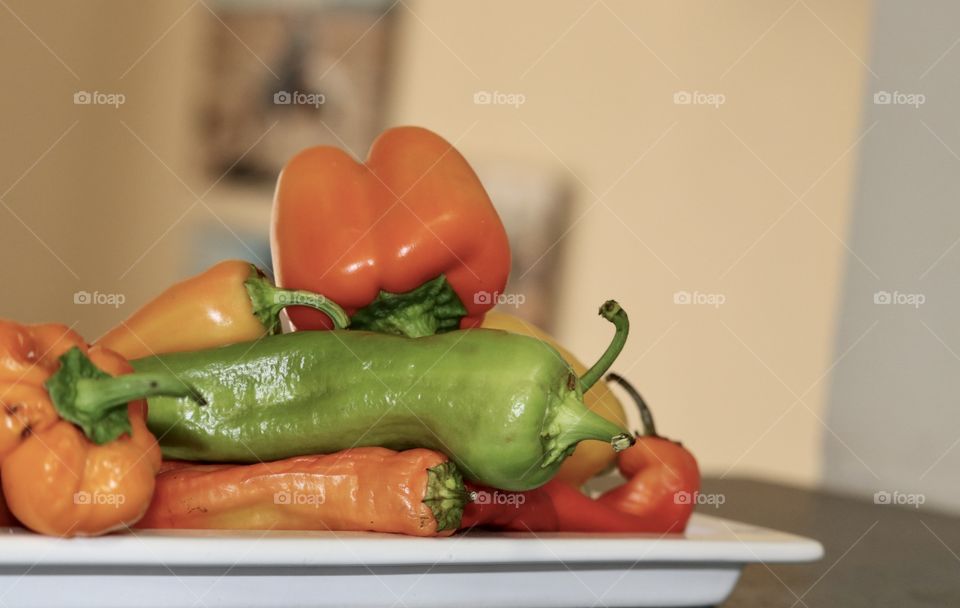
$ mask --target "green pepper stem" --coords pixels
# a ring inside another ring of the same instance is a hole
[[[638,409],[642,424],[643,435],[650,437],[659,437],[657,432],[652,413],[639,391],[628,381],[621,376],[615,373],[611,373],[606,376],[606,380],[614,382],[622,387],[628,393],[635,403]]]
[[[305,306],[321,311],[329,317],[336,329],[343,329],[350,325],[350,319],[346,312],[337,304],[323,295],[305,290],[293,290],[276,286],[255,266],[251,265],[251,275],[244,283],[252,305],[253,313],[271,336],[279,332],[281,327],[279,315],[283,309],[289,306]]]
[[[634,438],[616,423],[610,421],[594,412],[584,408],[580,397],[575,393],[568,393],[564,400],[558,403],[547,428],[544,459],[541,466],[545,467],[566,457],[571,449],[582,440],[596,440],[609,442],[615,451],[622,451],[634,443]]]
[[[152,372],[139,372],[113,377],[99,369],[79,348],[73,347],[59,358],[60,367],[44,384],[54,406],[61,418],[78,426],[90,440],[99,445],[112,441],[124,433],[130,433],[132,429],[127,410],[127,403],[136,399],[160,395],[190,398],[202,405],[207,402],[197,390],[177,378],[172,373]]]
[[[600,307],[599,314],[615,325],[615,333],[611,342],[600,358],[580,379],[580,383],[584,392],[590,389],[610,368],[624,347],[629,331],[629,322],[627,314],[615,300],[609,300]]]
[[[417,338],[455,330],[460,327],[461,319],[468,314],[459,296],[448,282],[445,275],[441,274],[436,278],[426,282],[412,290],[401,293],[381,291],[373,302],[355,312],[351,320],[351,328]]]
[[[75,380],[75,395],[73,404],[76,409],[94,417],[106,411],[119,406],[126,406],[130,401],[159,395],[190,398],[202,406],[207,402],[197,390],[181,381],[171,374],[152,372],[137,372],[120,376],[99,379],[83,378]]]
[[[456,529],[460,527],[465,504],[470,501],[470,493],[466,490],[461,473],[453,462],[448,461],[427,469],[428,481],[422,502],[431,510],[437,523],[437,532],[451,529]]]

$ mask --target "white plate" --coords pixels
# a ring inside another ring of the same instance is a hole
[[[530,534],[478,533],[435,539],[361,533],[146,531],[88,539],[60,540],[9,528],[0,538],[0,606],[94,606],[99,608],[145,606],[440,606],[545,606],[707,606],[721,603],[731,592],[744,565],[757,562],[775,563],[815,561],[824,553],[817,541],[699,514],[695,515],[684,537],[659,537],[644,535]]]

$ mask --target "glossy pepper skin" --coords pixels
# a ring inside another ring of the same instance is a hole
[[[279,178],[274,199],[271,241],[275,275],[280,286],[322,293],[344,307],[353,320],[353,327],[415,337],[478,325],[504,288],[510,267],[510,253],[506,232],[484,188],[465,159],[450,143],[431,131],[416,127],[398,127],[383,132],[374,142],[365,163],[359,163],[342,150],[328,146],[305,149],[289,161]],[[297,329],[329,329],[329,320],[315,312],[295,306],[288,312]]]
[[[132,362],[137,371],[170,371],[195,386],[208,402],[203,408],[183,399],[156,397],[149,400],[149,425],[161,440],[164,455],[171,459],[244,462],[273,460],[303,454],[333,452],[355,446],[380,446],[401,450],[419,446],[441,451],[453,460],[466,478],[496,487],[519,490],[533,488],[547,482],[581,439],[605,440],[622,450],[631,440],[620,427],[583,407],[584,379],[602,374],[621,351],[627,330],[626,313],[614,302],[607,302],[600,312],[617,326],[612,344],[581,380],[561,357],[538,340],[497,330],[471,329],[414,339],[362,331],[299,332],[217,349],[145,358]]]
[[[614,464],[616,453],[607,442],[588,440],[578,444],[573,454],[564,461],[555,478],[578,487],[593,477],[611,468]],[[588,370],[574,355],[560,345],[545,332],[532,324],[516,316],[493,310],[485,316],[482,327],[502,330],[533,337],[544,342],[558,352],[578,376],[583,374]],[[622,405],[606,384],[598,382],[584,393],[584,402],[588,409],[621,426],[625,426],[627,421]]]
[[[326,455],[296,457],[279,461],[249,465],[177,465],[161,472],[150,508],[136,526],[141,528],[200,529],[372,531],[420,536],[447,536],[459,527],[467,496],[461,476],[454,465],[438,452],[419,448],[399,452],[377,447],[363,447]]]
[[[86,348],[86,343],[81,336],[65,325],[59,324],[43,324],[27,325],[0,318],[0,380],[39,386],[59,367],[59,357],[73,347]]]
[[[9,511],[26,527],[45,534],[64,536],[101,534],[133,523],[145,510],[153,490],[154,476],[160,462],[159,447],[145,425],[145,401],[136,397],[165,392],[184,395],[190,391],[169,374],[127,375],[133,370],[120,355],[98,347],[89,349],[76,334],[59,325],[25,327],[6,321],[0,325],[0,480]],[[53,353],[63,353],[55,360]]]
[[[625,484],[607,491],[596,500],[614,509],[653,521],[660,527],[674,526],[680,531],[684,530],[694,508],[695,498],[700,489],[701,480],[698,465],[694,456],[678,442],[669,440],[658,435],[649,409],[638,391],[626,380],[615,374],[610,374],[607,378],[625,387],[639,408],[644,427],[644,434],[638,436],[635,444],[617,455],[617,468],[627,480]]]
[[[156,354],[196,350],[258,339],[264,335],[280,333],[279,313],[287,306],[294,304],[308,306],[327,316],[333,326],[342,328],[350,322],[341,308],[321,295],[304,291],[282,289],[274,286],[256,266],[241,260],[227,260],[217,264],[202,273],[175,284],[142,307],[129,318],[100,338],[97,343],[130,359]]]

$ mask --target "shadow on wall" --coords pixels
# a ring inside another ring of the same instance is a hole
[[[960,488],[956,473],[960,466],[960,320],[960,248],[956,248],[960,234],[960,137],[956,112],[960,104],[960,49],[954,49],[960,5],[946,1],[925,4],[923,10],[895,0],[877,1],[871,66],[874,74],[864,98],[864,128],[873,127],[862,148],[836,348],[839,361],[834,371],[827,415],[823,474],[826,485],[839,490],[875,494],[877,501],[909,505],[916,502],[960,512]]]

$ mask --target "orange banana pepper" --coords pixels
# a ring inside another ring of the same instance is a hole
[[[387,130],[372,144],[366,163],[359,163],[341,149],[323,146],[305,149],[288,162],[278,181],[274,201],[271,241],[276,280],[280,286],[323,293],[345,308],[352,320],[352,327],[416,337],[478,325],[503,291],[510,268],[510,252],[505,230],[483,186],[463,156],[445,139],[421,127],[400,127]],[[288,312],[297,329],[329,329],[329,320],[314,311],[295,306]]]
[[[166,467],[158,477],[156,491],[148,512],[137,524],[138,528],[370,531],[423,536],[442,536],[451,534],[459,526],[467,495],[460,475],[453,463],[440,453],[420,448],[399,452],[377,447],[360,447],[328,455],[306,456],[252,465],[189,465],[178,463]]]
[[[278,288],[254,265],[242,260],[229,260],[218,263],[202,273],[171,286],[98,340],[97,344],[115,351],[130,360],[156,354],[197,350],[253,340],[280,331],[280,312],[289,305],[309,306],[328,316],[333,326],[343,329],[349,322],[346,313],[338,306],[321,295],[304,291]]]

